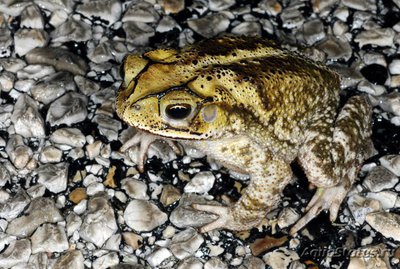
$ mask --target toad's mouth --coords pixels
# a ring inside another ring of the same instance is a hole
[[[189,129],[176,128],[171,126],[166,126],[165,128],[157,130],[149,128],[147,127],[149,126],[141,126],[137,125],[139,126],[134,126],[134,127],[143,132],[161,137],[179,141],[182,140],[205,140],[209,138],[202,133],[200,132],[195,132]]]

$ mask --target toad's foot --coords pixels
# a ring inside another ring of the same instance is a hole
[[[239,231],[248,230],[254,227],[258,226],[263,219],[265,215],[265,211],[260,211],[254,212],[252,219],[246,219],[235,217],[238,214],[235,214],[235,206],[228,207],[228,206],[209,205],[197,204],[193,204],[192,207],[197,210],[202,211],[208,212],[218,216],[218,219],[199,228],[199,232],[204,233],[212,230],[219,229],[226,229],[234,231]]]
[[[154,141],[158,140],[162,140],[166,142],[174,151],[177,155],[181,155],[182,151],[176,141],[168,140],[163,139],[158,136],[151,134],[139,131],[135,134],[135,135],[121,146],[120,151],[123,152],[132,147],[135,146],[139,145],[139,149],[137,165],[139,171],[143,173],[144,171],[144,164],[147,158],[147,153],[150,146]]]
[[[345,186],[345,184],[340,184],[335,186],[327,188],[318,188],[316,192],[311,200],[305,209],[306,213],[301,219],[297,221],[295,225],[289,230],[292,235],[301,229],[322,211],[325,210],[329,210],[330,214],[330,221],[334,222],[336,218],[341,204],[348,192],[348,190]]]

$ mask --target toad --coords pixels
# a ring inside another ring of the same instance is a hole
[[[231,170],[250,175],[250,183],[243,191],[240,199],[231,205],[214,205],[194,204],[195,209],[218,215],[216,220],[200,228],[201,232],[224,228],[232,230],[246,230],[259,225],[269,211],[280,201],[283,189],[292,179],[291,162],[298,161],[308,179],[317,189],[303,216],[291,229],[291,233],[295,233],[323,210],[330,210],[330,220],[335,221],[341,203],[352,185],[364,160],[369,157],[371,126],[371,106],[364,96],[352,96],[341,109],[339,103],[340,82],[339,75],[322,64],[313,61],[299,54],[287,51],[272,41],[257,37],[243,37],[225,36],[206,40],[179,50],[171,49],[155,49],[140,55],[127,55],[122,66],[123,81],[116,98],[116,110],[120,118],[140,131],[124,148],[140,143],[140,156],[139,169],[143,171],[143,165],[148,147],[155,139],[164,138],[174,149],[178,150],[176,142],[198,149]]]

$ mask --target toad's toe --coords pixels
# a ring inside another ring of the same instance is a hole
[[[316,192],[306,208],[306,214],[299,220],[296,223],[290,230],[290,234],[293,234],[297,232],[301,229],[309,222],[317,216],[321,211],[326,210],[330,210],[330,219],[332,223],[336,219],[340,206],[342,202],[346,196],[348,191],[344,184],[340,184],[333,187],[327,188],[318,188]]]

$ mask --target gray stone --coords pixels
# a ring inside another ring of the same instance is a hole
[[[55,71],[53,67],[52,66],[36,64],[34,65],[29,65],[18,71],[17,74],[18,79],[23,80],[36,80],[41,79],[45,77],[54,73]],[[19,82],[17,80],[16,84]],[[27,89],[26,91],[23,92],[27,92]]]
[[[32,97],[36,100],[46,105],[50,103],[61,96],[67,91],[74,91],[76,88],[73,78],[73,76],[71,73],[62,71],[64,72],[59,72],[52,74],[45,78],[37,82],[31,89]]]
[[[363,58],[364,64],[367,65],[377,64],[382,66],[387,67],[387,62],[384,55],[380,53],[376,52],[367,52],[369,53],[365,53],[362,58]]]
[[[203,236],[196,232],[196,230],[192,228],[189,228],[177,234],[173,237],[171,242],[170,249],[174,255],[176,257],[181,260],[182,260],[191,256],[198,250],[200,246],[204,241],[204,240]]]
[[[27,6],[21,13],[21,22],[20,24],[21,28],[32,28],[43,29],[44,27],[44,20],[42,15],[38,6],[34,4]]]
[[[17,80],[14,85],[14,89],[18,91],[19,92],[11,91],[10,90],[11,97],[14,93],[15,94],[14,98],[17,99],[20,95],[21,91],[23,93],[27,93],[32,86],[34,85],[35,81],[32,79],[24,79],[22,80]]]
[[[47,113],[46,120],[52,126],[64,124],[69,125],[80,122],[86,119],[87,113],[87,106],[88,102],[87,97],[81,94],[74,92],[69,92],[64,95],[52,103],[49,108]]]
[[[282,20],[283,26],[285,28],[290,29],[294,29],[294,28],[298,29],[303,25],[305,20],[300,10],[300,8],[305,4],[299,3],[295,3],[294,1],[295,4],[289,6],[282,11],[280,15]]]
[[[386,210],[398,207],[399,201],[398,193],[394,191],[390,191],[386,190],[387,191],[373,192],[368,192],[366,196],[368,198],[373,199],[379,201],[382,206],[382,209]]]
[[[56,28],[51,34],[52,42],[60,42],[60,43],[72,41],[77,42],[84,42],[90,40],[92,37],[92,31],[90,25],[82,21],[78,21],[74,19],[68,19],[68,20]]]
[[[382,157],[378,160],[381,162],[381,165],[393,173],[397,176],[400,177],[400,155],[387,155]]]
[[[103,247],[103,249],[105,249],[113,251],[119,251],[120,249],[121,241],[121,237],[122,237],[120,233],[118,233],[113,235],[108,239]]]
[[[10,57],[11,55],[11,47],[13,44],[13,39],[11,36],[11,32],[6,28],[0,28],[0,57]]]
[[[101,0],[102,1],[95,1],[85,2],[77,6],[76,11],[78,13],[80,13],[86,17],[93,19],[101,18],[102,21],[106,21],[108,25],[112,25],[120,18],[122,10],[122,6],[120,1],[114,0],[105,0],[107,1]]]
[[[290,226],[300,219],[301,216],[292,208],[290,207],[286,207],[282,209],[282,210],[279,214],[277,223],[280,228],[285,228]]]
[[[56,28],[63,24],[68,18],[68,13],[62,10],[59,9],[52,12],[49,22],[49,24]]]
[[[365,30],[360,33],[355,37],[354,41],[358,43],[361,48],[365,45],[373,45],[381,47],[389,46],[389,47],[393,46],[393,42],[395,34],[394,30],[390,28],[374,28],[376,29]]]
[[[371,27],[368,26],[369,23],[373,23],[373,14],[369,12],[363,11],[357,11],[353,13],[353,18],[351,26],[351,29],[357,29],[370,30],[374,28],[380,28],[376,26],[378,25]]]
[[[47,47],[45,48],[36,48],[27,53],[25,57],[26,61],[30,64],[45,64],[54,66],[56,70],[61,71],[67,71],[76,74],[81,75],[85,75],[88,68],[87,64],[84,59],[74,54],[63,48]]]
[[[156,205],[151,202],[147,201],[139,200],[134,200],[129,203],[124,212],[124,218],[127,225],[133,229],[138,232],[150,231],[163,224],[167,221],[168,217],[166,213],[162,212]]]
[[[25,94],[22,94],[18,99],[15,104],[13,113],[11,117],[11,121],[13,122],[16,133],[26,138],[35,137],[41,138],[45,136],[44,121],[41,115],[38,110],[38,106],[36,102],[32,98]]]
[[[338,37],[339,36],[341,36],[345,34],[349,31],[349,27],[347,23],[339,20],[338,20],[334,23],[333,28],[333,34]]]
[[[159,248],[159,249],[150,254],[146,259],[150,266],[152,266],[152,268],[157,268],[162,264],[165,266],[166,261],[172,256],[172,253],[166,248]]]
[[[153,23],[158,21],[160,17],[160,16],[154,8],[154,7],[155,6],[148,2],[143,1],[141,2],[132,2],[132,3],[128,8],[125,13],[122,19],[122,22],[132,21],[146,23]]]
[[[50,192],[57,193],[61,192],[66,190],[68,177],[68,168],[69,164],[65,163],[59,163],[57,164],[46,164],[41,166],[37,169],[38,177],[38,182],[44,185]]]
[[[384,212],[372,212],[367,215],[366,218],[367,223],[373,228],[382,234],[383,236],[392,238],[395,240],[400,241],[400,215],[394,213]]]
[[[282,12],[282,7],[280,3],[276,0],[261,0],[258,4],[258,8],[262,11],[263,11],[272,16],[275,16]]]
[[[6,104],[4,105],[0,105],[0,128],[4,129],[8,128],[11,124],[11,116],[14,109],[14,105],[10,104]]]
[[[238,35],[258,36],[260,36],[262,33],[261,27],[260,23],[256,22],[243,22],[233,28],[231,31],[233,34]]]
[[[313,19],[315,20],[308,21],[304,24],[302,30],[306,44],[311,45],[312,45],[326,37],[326,34],[324,30],[324,26],[321,20],[317,19]]]
[[[110,269],[146,269],[148,268],[144,266],[139,264],[134,264],[130,263],[130,264],[119,263],[118,265],[110,267]]]
[[[188,193],[189,192],[203,194],[208,192],[213,187],[215,179],[215,177],[212,173],[212,172],[207,171],[205,172],[201,172],[196,174],[186,185],[184,189],[184,191]]]
[[[93,268],[100,269],[106,269],[119,264],[119,258],[117,253],[115,252],[111,252],[98,258],[93,262]]]
[[[50,260],[46,253],[42,252],[43,253],[33,254],[30,256],[28,264],[24,264],[25,267],[19,269],[30,269],[47,268],[49,265],[49,260],[51,261],[53,260]]]
[[[16,194],[12,194],[6,201],[0,203],[0,218],[3,218],[9,221],[10,221],[18,216],[25,208],[29,203],[30,201],[29,197],[23,189],[20,189]]]
[[[265,268],[265,264],[260,258],[254,257],[251,256],[251,257],[245,259],[243,263],[238,269],[263,269]],[[295,268],[300,269],[302,268],[297,268],[297,267]]]
[[[74,77],[74,80],[80,92],[81,92],[87,96],[91,96],[91,100],[93,100],[93,96],[90,95],[92,95],[99,91],[100,87],[97,83],[91,80],[79,75],[78,75]]]
[[[378,192],[386,189],[390,189],[394,187],[397,183],[399,181],[396,175],[395,176],[392,172],[385,168],[381,166],[377,166],[372,169],[364,180],[363,185],[371,191],[374,192]]]
[[[49,38],[47,32],[43,30],[39,29],[27,29],[23,28],[25,29],[19,29],[14,35],[15,52],[20,56],[24,55],[33,49],[39,47],[45,47],[48,42]]]
[[[55,269],[64,269],[68,268],[75,269],[84,269],[84,258],[81,251],[79,250],[71,250],[60,256],[57,260],[52,268]]]
[[[359,82],[365,79],[359,70],[353,67],[349,67],[344,65],[338,64],[335,64],[328,66],[340,74],[342,79],[341,80],[341,88],[344,89],[350,87],[356,87]]]
[[[374,96],[378,96],[383,94],[386,92],[386,88],[385,87],[381,85],[377,85],[370,82],[366,80],[363,80],[357,85],[357,89],[362,92],[365,92],[369,94]]]
[[[399,75],[400,73],[400,59],[393,59],[389,65],[389,69],[391,74],[394,75]]]
[[[23,139],[20,135],[11,135],[8,141],[7,142],[6,149],[5,149],[9,157],[10,161],[14,164],[15,168],[20,169],[24,169],[27,165],[31,160],[33,156],[33,152],[32,151],[29,147],[24,144]]]
[[[0,252],[3,252],[10,243],[16,240],[16,237],[14,236],[9,235],[3,232],[2,232],[0,234]],[[4,222],[6,225],[8,224],[7,221],[3,220],[0,223],[0,229],[3,231],[4,229]]]
[[[80,148],[84,146],[86,142],[86,138],[80,130],[76,128],[60,128],[53,132],[50,137],[50,141],[51,141],[57,144],[70,146],[71,147],[76,147]]]
[[[107,88],[99,90],[94,93],[90,96],[91,101],[92,101],[97,104],[103,104],[107,102],[114,102],[115,100],[115,93],[114,93],[117,89],[113,87],[109,87],[111,88]],[[99,88],[99,86],[96,87]]]
[[[141,22],[128,21],[123,23],[123,28],[126,34],[126,41],[130,43],[135,46],[143,46],[148,45],[150,37],[154,36],[154,29],[150,26],[145,23]]]
[[[147,194],[147,186],[144,182],[137,180],[133,178],[126,178],[121,181],[121,187],[126,193],[129,197],[140,200],[148,200],[149,198]]]
[[[3,92],[8,92],[13,88],[15,79],[15,75],[13,73],[6,71],[2,71],[0,74],[0,90]]]
[[[341,37],[336,38],[336,37],[331,36],[320,42],[317,46],[317,48],[323,51],[327,54],[327,58],[331,60],[338,60],[342,59],[346,61],[349,60],[352,55],[352,49],[349,43],[345,38]]]
[[[0,2],[0,12],[7,14],[14,17],[19,16],[24,8],[29,5],[30,5],[30,2],[23,2],[16,0],[4,0]]]
[[[10,174],[4,165],[0,164],[0,189],[9,182],[10,182],[11,179]]]
[[[376,2],[373,0],[342,0],[343,5],[348,6],[346,7],[352,8],[357,10],[373,12],[377,10]]]
[[[63,252],[69,248],[67,237],[63,226],[47,223],[37,228],[36,232],[31,236],[32,248],[32,253],[34,254],[42,252],[52,253],[55,252]]]
[[[31,187],[27,190],[27,192],[32,198],[43,197],[45,193],[46,189],[45,186],[41,185],[42,184],[38,184]]]
[[[99,248],[117,231],[118,227],[115,219],[115,215],[114,211],[109,202],[106,198],[101,195],[99,195],[91,198],[88,203],[88,210],[84,218],[83,223],[79,232],[80,235],[83,239],[93,243]]]
[[[52,11],[54,11],[60,9],[65,11],[68,13],[72,12],[73,7],[74,3],[73,0],[34,0],[34,2],[42,8]]]
[[[16,73],[27,65],[26,62],[21,59],[17,58],[9,57],[11,58],[0,58],[0,66],[5,70],[12,73]]]
[[[351,255],[349,263],[347,269],[367,269],[372,268],[387,269],[391,269],[392,267],[389,260],[390,258],[390,251],[386,248],[385,244],[382,243],[378,245],[370,245],[362,248],[354,249],[354,253],[361,253],[364,255]],[[369,255],[366,253],[377,253],[374,255]]]
[[[315,0],[311,0],[312,7],[314,12],[317,13],[323,13],[328,12],[334,7],[337,2],[336,0],[327,0],[323,1]]]
[[[216,216],[206,212],[193,209],[192,204],[203,204],[218,205],[217,201],[209,201],[202,197],[197,195],[191,194],[183,194],[181,199],[177,208],[173,210],[170,216],[170,221],[176,226],[180,228],[193,227],[201,227],[208,223],[212,222],[212,221],[216,220]]]
[[[159,32],[164,33],[162,32],[167,32],[175,28],[177,28],[181,30],[181,28],[173,18],[169,16],[163,16],[163,17],[159,22],[156,28],[156,31]]]
[[[198,19],[188,20],[188,26],[194,31],[206,38],[210,38],[215,36],[220,33],[225,31],[229,26],[230,24],[230,20],[229,16],[225,13],[220,13],[208,15],[204,17]],[[209,26],[212,25],[212,27]]]
[[[269,266],[273,269],[275,269],[288,268],[288,267],[292,261],[299,260],[299,257],[297,253],[284,247],[282,247],[267,253],[263,256],[263,261]]]
[[[395,91],[392,92],[379,97],[379,105],[383,110],[387,112],[392,113],[397,116],[400,116],[400,93]]]
[[[73,235],[75,231],[78,231],[81,226],[82,222],[82,219],[76,213],[72,212],[66,217],[66,228],[67,236],[69,237]]]
[[[118,62],[121,62],[123,58],[127,53],[128,51],[124,43],[120,42],[112,41],[107,40],[107,41],[102,42],[97,46],[92,49],[89,49],[87,57],[92,61],[96,63],[101,63],[106,62],[110,60],[114,60]]]
[[[0,254],[0,268],[10,268],[17,265],[17,264],[29,262],[28,261],[31,254],[31,244],[29,240],[27,239],[22,239],[20,240],[16,240],[11,242],[7,249]]]
[[[210,0],[209,2],[209,6],[210,10],[215,11],[220,11],[225,10],[234,5],[237,2],[234,0]]]
[[[203,269],[203,264],[199,258],[191,257],[187,259],[186,259],[179,263],[177,269]]]
[[[219,259],[220,258],[213,257],[211,259],[207,261],[204,265],[204,269],[228,269],[228,265]]]
[[[24,215],[11,221],[8,226],[6,231],[8,234],[15,235],[21,237],[25,237],[29,236],[42,224],[48,222],[53,223],[58,222],[63,220],[63,218],[58,210],[55,206],[54,202],[49,198],[38,197],[32,200],[28,209],[24,213]]]
[[[353,217],[358,224],[361,225],[364,223],[367,214],[378,211],[382,209],[381,203],[377,200],[369,198],[366,198],[357,194],[350,196],[347,202],[348,207]]]
[[[185,1],[183,0],[160,0],[159,3],[163,8],[167,14],[173,13],[174,14],[178,13],[183,10],[184,10],[185,6]]]
[[[109,116],[102,114],[98,114],[91,120],[95,123],[97,123],[100,134],[105,135],[103,136],[107,137],[108,141],[114,141],[118,139],[118,132],[121,128],[121,121],[115,119]]]

